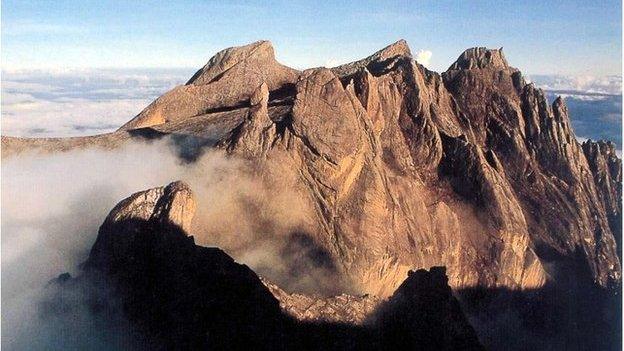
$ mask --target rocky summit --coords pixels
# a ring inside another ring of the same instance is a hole
[[[277,62],[270,42],[262,41],[219,52],[186,83],[162,95],[116,132],[91,137],[32,139],[2,137],[3,158],[25,151],[54,152],[84,147],[115,148],[130,140],[182,136],[196,140],[200,148],[214,148],[254,163],[256,176],[280,186],[282,179],[296,179],[289,187],[311,210],[304,226],[306,234],[325,252],[357,294],[387,298],[401,285],[410,270],[444,265],[450,286],[459,294],[463,291],[564,291],[572,297],[592,289],[618,294],[622,280],[618,243],[621,236],[621,164],[611,143],[588,141],[582,145],[576,140],[564,100],[560,97],[550,104],[543,91],[525,81],[520,71],[509,65],[502,49],[469,48],[441,75],[417,63],[405,41],[399,41],[362,60],[332,68],[292,69]],[[144,220],[158,207],[149,193],[140,196],[145,203],[137,208]],[[174,220],[185,228],[185,209]],[[353,313],[347,319],[358,320],[363,317]],[[356,298],[357,303],[368,306],[369,301]]]

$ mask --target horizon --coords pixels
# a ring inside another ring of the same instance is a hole
[[[178,85],[182,85],[197,71],[198,67],[116,68],[81,68],[2,70],[2,122],[0,128],[4,136],[33,137],[62,137],[91,135],[114,131],[137,114],[162,94]],[[572,121],[579,141],[590,139],[606,139],[616,142],[618,155],[621,155],[621,117],[622,76],[558,75],[540,75],[524,74],[525,79],[547,92],[547,96],[551,102],[559,95],[565,98],[570,109]],[[587,119],[597,119],[603,122],[598,124],[586,123]]]
[[[315,66],[302,66],[290,65],[280,59],[279,48],[276,48],[272,41],[268,39],[259,39],[238,45],[225,47],[215,50],[214,52],[208,53],[203,63],[196,66],[97,66],[39,66],[25,67],[27,66],[0,67],[1,71],[6,74],[40,73],[57,74],[61,75],[73,73],[102,71],[136,73],[163,72],[168,71],[178,73],[185,73],[190,72],[191,75],[195,72],[203,67],[213,56],[220,52],[233,47],[242,46],[260,41],[267,41],[271,43],[274,49],[276,60],[280,63],[292,68],[299,70],[303,70],[320,67],[325,67],[330,68],[357,61],[365,58],[395,43],[400,40],[405,40],[412,52],[413,58],[429,70],[440,74],[448,70],[453,63],[460,57],[463,52],[470,49],[485,46],[476,46],[468,47],[458,53],[456,57],[446,64],[441,66],[446,68],[437,70],[431,67],[429,60],[431,56],[429,52],[424,52],[421,50],[415,52],[406,39],[399,39],[378,48],[363,56],[358,57],[345,61],[338,61],[331,59],[322,64]],[[590,79],[604,77],[622,77],[622,72],[598,74],[588,72],[568,73],[534,73],[526,72],[519,67],[517,67],[509,57],[504,47],[501,47],[510,66],[517,68],[526,76],[578,77]],[[487,49],[500,49],[492,47],[484,47]]]
[[[416,60],[433,71],[444,72],[463,51],[471,47],[503,48],[510,64],[528,75],[621,76],[621,22],[619,1],[610,1],[610,7],[603,4],[585,4],[581,1],[542,4],[536,1],[526,1],[521,4],[499,4],[492,1],[464,4],[424,1],[416,3],[395,2],[384,4],[369,3],[356,6],[352,1],[330,10],[328,4],[313,6],[303,3],[262,2],[254,1],[227,5],[192,1],[155,6],[151,3],[129,4],[113,1],[102,4],[90,1],[77,4],[67,1],[49,3],[38,1],[3,1],[2,22],[2,72],[31,70],[114,69],[198,69],[217,51],[263,39],[272,41],[278,61],[288,66],[299,69],[322,66],[330,67],[362,58],[400,39],[406,39]],[[301,14],[293,19],[292,13]]]

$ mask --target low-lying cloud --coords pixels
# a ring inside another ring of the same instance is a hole
[[[286,179],[276,187],[268,186],[249,163],[215,150],[207,151],[193,163],[183,162],[166,139],[153,143],[130,143],[116,150],[108,151],[92,149],[47,155],[23,155],[2,160],[2,238],[2,346],[8,349],[33,348],[48,349],[51,341],[61,336],[73,335],[67,348],[88,345],[95,337],[104,349],[126,338],[116,331],[100,330],[94,334],[98,321],[91,318],[86,310],[70,316],[70,320],[50,319],[48,324],[39,317],[39,303],[47,283],[61,273],[80,274],[79,265],[85,261],[97,235],[97,230],[110,210],[122,199],[135,192],[167,184],[175,180],[185,180],[195,192],[198,205],[193,233],[198,244],[219,246],[240,262],[247,264],[260,274],[292,290],[320,289],[334,285],[335,277],[328,273],[332,268],[306,235],[310,216],[305,202],[291,190]],[[313,261],[320,258],[322,262],[302,262],[309,258]],[[333,279],[324,284],[320,279]]]
[[[552,91],[575,91],[581,93],[592,93],[618,95],[622,95],[622,76],[616,75],[603,76],[579,75],[543,75],[528,75],[527,80],[534,82],[537,86],[545,90]]]

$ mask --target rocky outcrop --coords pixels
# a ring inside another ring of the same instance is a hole
[[[406,40],[399,40],[366,58],[355,62],[349,63],[332,68],[330,69],[336,76],[343,77],[349,77],[365,68],[370,71],[375,71],[384,66],[381,63],[392,61],[401,57],[411,57],[411,52]]]
[[[356,296],[347,294],[325,297],[325,296],[296,293],[288,293],[276,285],[267,281],[263,281],[266,286],[280,303],[280,306],[284,312],[300,321],[321,322],[346,323],[354,325],[363,325],[366,321],[384,301],[374,295],[366,295]]]
[[[409,272],[408,278],[402,283],[386,304],[377,311],[374,323],[384,334],[382,338],[389,341],[387,345],[389,349],[401,349],[405,345],[432,345],[435,350],[456,350],[477,349],[478,340],[473,329],[463,316],[459,303],[453,296],[447,280],[445,267],[433,267],[428,271],[423,269]],[[453,334],[442,335],[436,326],[443,325],[453,329]],[[419,334],[405,333],[410,330],[420,330]]]
[[[470,121],[470,132],[474,142],[495,155],[504,169],[511,188],[522,207],[532,245],[545,263],[556,257],[573,257],[578,248],[584,252],[587,267],[592,270],[595,279],[603,287],[620,280],[620,270],[612,233],[603,236],[605,230],[609,231],[604,209],[597,203],[596,192],[586,159],[571,129],[566,107],[562,99],[556,99],[552,106],[548,106],[543,92],[524,82],[518,71],[502,63],[464,70],[451,70],[444,74],[447,86],[462,107],[463,112]]]
[[[139,192],[120,202],[110,213],[101,228],[82,275],[74,279],[64,273],[51,283],[60,291],[45,303],[44,318],[60,314],[71,315],[77,301],[82,300],[95,315],[110,316],[117,305],[123,306],[122,312],[137,335],[138,348],[161,349],[267,349],[279,350],[302,349],[335,349],[374,350],[398,347],[402,348],[432,350],[478,350],[483,349],[450,291],[443,269],[433,268],[430,273],[423,270],[411,274],[393,297],[384,302],[372,297],[350,298],[344,295],[326,299],[326,306],[308,306],[305,312],[299,308],[315,298],[299,294],[290,296],[278,287],[269,283],[265,286],[257,275],[246,266],[237,263],[220,249],[197,246],[187,231],[195,206],[192,192],[183,182],[175,182],[167,186]],[[105,287],[105,294],[97,287]]]
[[[125,261],[131,249],[131,244],[140,240],[137,236],[146,231],[144,227],[153,223],[159,223],[169,226],[178,228],[182,231],[188,232],[191,228],[191,224],[195,211],[196,205],[190,188],[185,183],[177,181],[165,187],[154,188],[136,193],[120,202],[109,214],[100,228],[97,239],[91,251],[87,265],[95,267],[110,267],[118,265],[117,261]]]
[[[508,69],[509,66],[503,52],[502,48],[498,49],[488,49],[484,47],[479,47],[477,48],[472,48],[467,50],[449,67],[448,71],[478,69],[492,68],[499,69]]]
[[[314,69],[303,72],[296,84],[292,112],[281,120],[265,127],[265,134],[251,141],[247,132],[234,135],[225,143],[230,151],[241,156],[263,160],[267,167],[280,169],[279,173],[298,172],[301,176],[301,190],[316,210],[318,227],[311,230],[319,241],[349,273],[362,293],[388,295],[410,267],[424,267],[441,264],[449,267],[452,285],[456,287],[481,285],[490,286],[535,287],[544,284],[548,275],[533,251],[522,206],[496,153],[483,145],[487,135],[486,120],[483,115],[470,119],[458,108],[457,99],[447,90],[445,80],[451,80],[451,73],[441,77],[414,62],[404,42],[398,42],[364,60],[332,69]],[[510,90],[515,91],[513,77],[517,71],[509,68],[500,54],[489,54],[474,50],[462,56],[452,77],[462,83],[463,71],[503,68],[511,76],[493,79],[507,79]],[[439,231],[441,227],[452,227],[456,232],[451,240],[448,231]],[[248,130],[255,122],[242,122],[240,130]],[[479,213],[484,210],[492,214],[487,220]],[[465,67],[462,60],[480,62]],[[483,261],[496,261],[496,267]],[[489,82],[495,87],[498,81]]]
[[[282,333],[286,322],[281,313],[278,302],[264,286],[258,277],[246,266],[235,263],[233,259],[219,249],[196,246],[186,230],[193,217],[195,205],[193,195],[187,185],[181,182],[174,182],[165,187],[155,188],[137,193],[122,201],[112,210],[99,230],[98,236],[85,267],[86,271],[83,279],[96,280],[105,279],[121,300],[124,307],[123,313],[141,330],[146,330],[161,348],[171,349],[226,348],[243,348],[255,343],[261,345],[283,345],[285,337]]]

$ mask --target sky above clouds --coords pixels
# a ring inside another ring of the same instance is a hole
[[[574,0],[568,1],[457,1],[435,0],[407,1],[343,1],[339,3],[300,1],[74,1],[60,0],[56,1],[2,0],[2,66],[4,71],[28,68],[63,69],[81,67],[200,67],[217,51],[226,47],[243,44],[260,39],[273,41],[279,61],[297,68],[339,64],[363,57],[401,38],[406,39],[413,51],[433,70],[444,71],[465,48],[476,46],[503,47],[511,64],[530,74],[567,74],[606,75],[621,74],[621,2],[612,0],[594,2]]]

